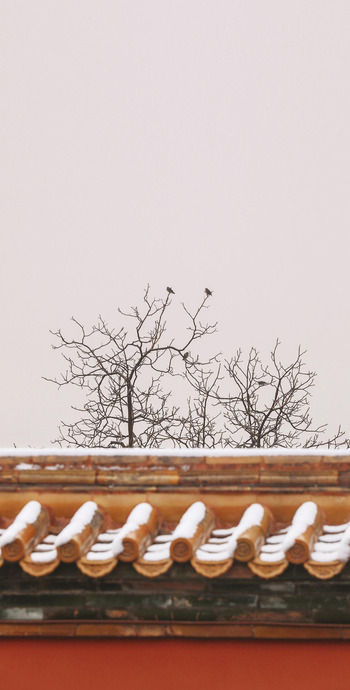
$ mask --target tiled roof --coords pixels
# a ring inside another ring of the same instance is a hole
[[[91,577],[103,577],[117,567],[118,561],[132,562],[135,569],[145,577],[156,577],[168,571],[174,562],[189,563],[199,574],[209,578],[218,577],[239,563],[246,562],[253,573],[264,579],[274,578],[284,571],[290,563],[303,565],[314,577],[328,579],[341,571],[350,557],[350,521],[339,525],[325,525],[325,515],[315,501],[301,501],[289,523],[280,523],[268,506],[255,501],[246,507],[237,523],[223,526],[213,510],[202,500],[191,504],[176,524],[167,524],[162,518],[160,511],[147,501],[141,501],[133,508],[125,521],[117,526],[112,517],[94,501],[84,502],[70,519],[61,517],[58,521],[52,509],[33,499],[25,505],[8,527],[0,529],[1,565],[6,561],[19,563],[23,570],[33,576],[43,576],[55,570],[61,562],[74,562],[81,571]]]
[[[350,637],[350,616],[347,599],[350,583],[350,456],[343,452],[287,451],[104,451],[12,451],[0,452],[0,634],[87,634],[140,635]]]

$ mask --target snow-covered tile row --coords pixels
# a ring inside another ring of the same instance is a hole
[[[226,528],[220,528],[214,513],[204,501],[196,501],[187,508],[175,527],[167,533],[166,526],[160,533],[161,517],[158,510],[147,501],[140,501],[131,511],[123,524],[114,523],[96,502],[90,500],[82,504],[58,534],[50,533],[49,509],[34,500],[26,504],[7,528],[0,528],[0,565],[4,561],[19,561],[24,570],[34,575],[45,575],[59,565],[60,561],[71,562],[76,561],[82,571],[94,577],[102,576],[116,567],[118,560],[132,562],[137,570],[146,576],[153,577],[167,571],[174,561],[183,562],[190,561],[197,572],[208,577],[217,577],[232,567],[236,561],[247,562],[252,571],[262,577],[272,577],[282,572],[289,563],[304,563],[306,568],[317,577],[331,577],[333,571],[327,567],[331,564],[341,567],[350,559],[350,521],[339,525],[324,525],[322,512],[315,501],[306,501],[298,507],[289,525],[277,526],[269,509],[260,503],[253,503],[247,506],[236,523]]]

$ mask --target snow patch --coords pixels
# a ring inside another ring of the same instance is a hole
[[[38,470],[40,469],[40,465],[32,463],[27,463],[23,462],[21,463],[20,463],[15,466],[15,470]]]
[[[17,516],[12,524],[8,527],[0,538],[0,547],[8,544],[15,540],[20,532],[27,527],[28,524],[33,524],[37,519],[41,510],[41,505],[38,501],[32,500],[26,504]]]
[[[147,550],[143,557],[147,561],[159,561],[170,558],[170,545],[173,540],[180,538],[189,539],[194,536],[201,521],[204,519],[206,511],[206,507],[204,503],[200,501],[197,501],[188,508],[182,516],[178,524],[173,532],[167,535],[158,535],[156,538],[156,544],[151,545]]]
[[[200,501],[196,501],[198,502],[193,503],[183,515],[174,531],[172,536],[172,540],[179,538],[192,538],[195,534],[199,524],[204,519],[206,511],[206,507],[204,503]]]
[[[228,530],[214,530],[212,534],[230,537],[221,544],[216,545],[207,543],[199,548],[196,552],[196,556],[199,560],[206,561],[218,561],[225,560],[229,558],[233,558],[234,552],[236,548],[238,538],[247,530],[256,525],[260,525],[264,514],[264,509],[261,504],[255,503],[249,506],[245,511],[240,521],[237,526]]]
[[[312,560],[317,562],[324,563],[335,561],[342,561],[347,562],[350,557],[350,522],[337,526],[325,526],[323,533],[315,544],[314,549],[311,555]]]
[[[108,530],[108,536],[112,535],[112,540],[106,543],[106,550],[90,550],[86,556],[87,560],[106,560],[118,556],[123,550],[123,540],[129,533],[137,530],[142,525],[147,523],[153,510],[152,505],[146,502],[142,502],[133,508],[129,515],[125,524],[120,529],[115,531],[113,536],[113,530]]]
[[[156,562],[168,559],[170,558],[170,545],[166,546],[165,545],[163,549],[156,552],[152,552],[148,550],[146,552],[143,557],[144,560],[152,562]]]
[[[51,562],[57,559],[57,551],[56,549],[52,549],[48,551],[38,551],[36,550],[32,552],[30,557],[33,563],[46,563]]]
[[[277,562],[283,560],[287,551],[295,544],[296,539],[302,535],[308,527],[314,523],[317,513],[317,504],[312,501],[307,501],[300,506],[296,511],[291,524],[287,529],[282,531],[278,534],[267,538],[266,544],[261,547],[260,559],[265,562]]]
[[[98,509],[97,504],[93,501],[87,501],[77,510],[68,524],[57,536],[55,542],[56,547],[60,546],[69,542],[73,537],[82,532],[86,525],[90,523],[95,513]]]
[[[107,549],[103,552],[97,552],[89,551],[86,557],[89,561],[99,561],[109,560],[113,558],[121,552],[119,550],[117,554],[111,549]]]

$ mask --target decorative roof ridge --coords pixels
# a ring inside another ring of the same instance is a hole
[[[180,492],[195,489],[205,493],[215,491],[236,491],[265,493],[269,491],[287,493],[313,490],[314,494],[325,492],[350,494],[350,451],[329,450],[299,449],[294,450],[278,449],[255,449],[212,451],[205,449],[181,450],[135,449],[131,450],[109,449],[79,449],[79,453],[74,449],[12,449],[7,456],[5,451],[0,451],[0,486],[24,489],[25,485],[38,488],[48,484],[52,489],[75,485],[89,491],[93,489],[121,491],[143,490]]]

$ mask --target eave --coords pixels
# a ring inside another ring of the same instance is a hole
[[[169,571],[152,582],[136,573],[131,564],[119,564],[107,577],[95,581],[80,573],[74,564],[61,564],[55,572],[40,579],[32,578],[21,570],[17,564],[6,563],[0,571],[2,610],[0,635],[136,636],[316,638],[347,639],[350,634],[350,617],[347,600],[350,584],[350,566],[346,565],[342,572],[326,582],[313,579],[302,565],[290,565],[283,574],[267,582],[255,576],[247,565],[237,563],[224,575],[210,581],[194,572],[189,564],[174,564]],[[268,506],[277,522],[288,523],[302,501],[316,501],[329,523],[336,524],[350,520],[350,455],[339,451],[305,452],[216,451],[158,452],[81,451],[78,455],[67,451],[19,451],[15,450],[1,456],[0,493],[1,513],[12,520],[27,501],[35,499],[50,507],[58,517],[70,517],[85,500],[95,500],[115,521],[122,522],[133,507],[141,501],[148,501],[160,511],[165,522],[176,523],[191,503],[200,500],[209,505],[222,525],[236,525],[247,505],[258,501]],[[48,606],[44,591],[51,592],[52,605]]]

